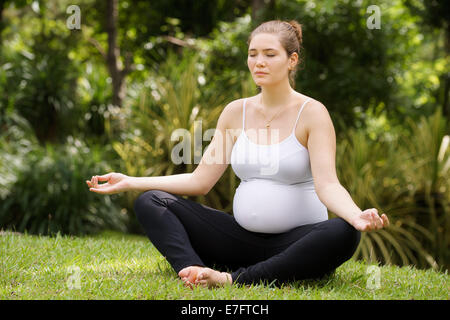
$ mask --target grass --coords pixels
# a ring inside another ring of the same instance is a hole
[[[449,300],[449,277],[447,273],[431,270],[420,270],[410,266],[403,267],[389,266],[372,267],[364,262],[351,260],[340,266],[332,276],[318,280],[307,280],[280,287],[265,286],[261,284],[249,286],[234,286],[214,289],[198,288],[191,290],[183,286],[175,272],[163,257],[152,245],[146,237],[108,232],[96,236],[82,237],[57,236],[53,237],[22,235],[7,233],[0,235],[1,266],[0,279],[0,299],[45,299],[155,299],[159,300],[188,299],[262,300],[335,299],[382,299]],[[379,283],[375,282],[379,274]]]

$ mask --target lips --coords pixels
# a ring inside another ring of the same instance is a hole
[[[268,73],[260,72],[255,72],[256,75],[264,75]]]

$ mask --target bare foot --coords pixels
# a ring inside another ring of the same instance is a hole
[[[232,279],[230,274],[225,272],[221,272],[205,267],[200,270],[197,275],[196,284],[209,288],[223,286],[228,284],[231,285],[232,283]]]
[[[196,266],[190,266],[181,270],[178,274],[183,281],[185,286],[191,288],[197,285],[210,288],[214,287],[223,286],[227,284],[232,284],[232,279],[230,274],[225,272],[220,272],[206,267]]]
[[[183,281],[185,286],[186,286],[192,289],[192,285],[194,285],[196,281],[198,272],[205,267],[197,266],[188,266],[190,267],[183,268],[178,274]]]

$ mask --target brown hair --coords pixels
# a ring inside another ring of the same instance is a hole
[[[250,35],[247,42],[249,46],[253,37],[258,34],[263,33],[267,33],[274,34],[278,35],[280,43],[286,51],[288,57],[295,52],[299,55],[299,62],[293,69],[289,71],[289,80],[292,87],[295,88],[295,77],[299,63],[301,62],[300,57],[300,50],[302,47],[302,25],[294,20],[287,21],[275,20],[271,20],[263,23],[253,30]]]

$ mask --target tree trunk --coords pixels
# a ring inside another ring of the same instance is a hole
[[[450,120],[450,101],[449,103],[450,96],[449,98],[450,92],[450,73],[448,70],[445,76],[444,98],[443,101],[443,111],[444,115],[446,115],[447,119]],[[448,58],[450,54],[450,23],[447,23],[447,27],[445,31],[444,30],[445,38],[445,46],[446,58]]]
[[[252,7],[251,13],[252,23],[256,26],[263,22],[263,20],[273,19],[272,13],[274,8],[275,8],[275,0],[252,0],[251,8]]]
[[[106,58],[106,61],[112,81],[112,88],[113,92],[112,103],[116,106],[122,106],[122,101],[125,95],[125,86],[124,79],[127,72],[129,71],[121,67],[120,54],[120,50],[117,44],[118,9],[118,0],[107,0],[106,21],[106,29],[108,36],[108,46]]]
[[[251,17],[253,23],[259,23],[260,18],[261,14],[261,11],[264,7],[264,0],[252,0],[252,4]]]

